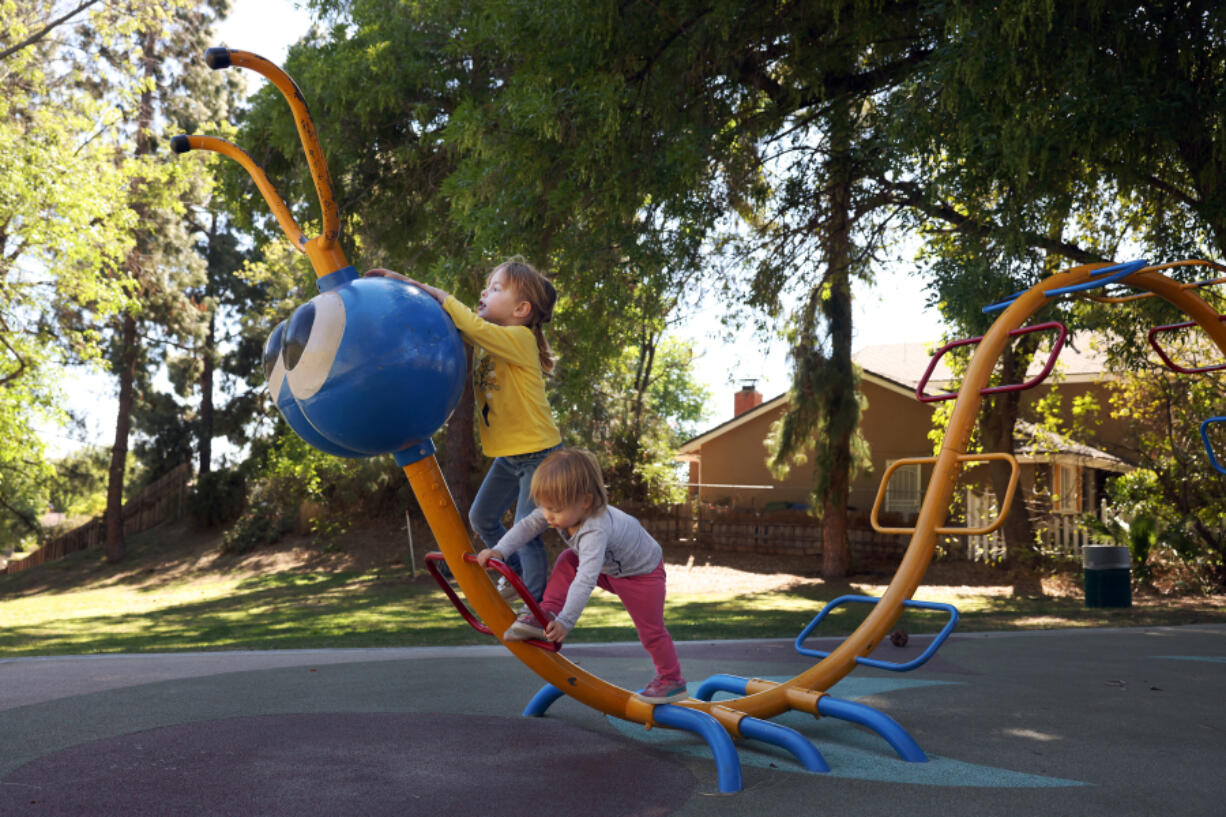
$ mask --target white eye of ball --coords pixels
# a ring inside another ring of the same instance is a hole
[[[281,355],[287,321],[283,321],[276,326],[266,342],[263,353],[263,367],[269,392],[275,402],[285,379],[285,368]]]
[[[346,311],[342,298],[335,293],[329,292],[316,297],[296,310],[289,320],[284,335],[282,358],[292,394],[299,399],[306,399],[314,395],[326,381],[343,337],[346,321]]]

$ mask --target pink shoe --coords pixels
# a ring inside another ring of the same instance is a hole
[[[637,692],[636,696],[639,700],[653,704],[663,704],[683,700],[689,697],[686,684],[683,678],[664,678],[657,676],[643,689]]]
[[[530,610],[525,610],[518,617],[507,629],[503,635],[503,641],[522,641],[531,639],[546,640],[546,633]]]

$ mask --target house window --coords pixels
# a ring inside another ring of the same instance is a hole
[[[1052,467],[1053,505],[1053,511],[1060,513],[1075,513],[1081,511],[1081,497],[1080,474],[1077,466],[1063,463],[1053,463]]]
[[[915,513],[919,511],[921,503],[921,466],[918,462],[899,466],[892,474],[886,487],[885,508],[886,512]],[[893,461],[887,461],[887,468],[891,465]]]

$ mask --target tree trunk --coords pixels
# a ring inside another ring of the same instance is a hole
[[[474,434],[474,397],[471,377],[466,374],[464,388],[456,408],[448,422],[446,440],[442,454],[441,468],[452,496],[461,514],[465,519],[475,496],[474,477],[477,470],[478,458]],[[471,371],[472,348],[466,346],[468,365],[465,372]]]
[[[850,273],[853,256],[851,229],[851,201],[853,178],[850,150],[851,112],[844,106],[835,105],[831,115],[831,149],[829,201],[830,221],[826,235],[827,283],[829,290],[821,305],[831,336],[831,377],[836,381],[834,388],[823,389],[827,402],[823,412],[830,441],[830,463],[829,488],[825,501],[822,576],[828,579],[845,578],[850,568],[850,550],[846,535],[851,462],[851,441],[859,416],[853,365],[851,360],[852,324]]]
[[[106,526],[106,560],[113,563],[123,560],[125,548],[122,511],[124,479],[133,404],[136,358],[136,321],[130,314],[123,317],[121,361],[119,375],[119,395],[115,437],[113,445],[108,477],[107,505],[105,514]]]
[[[203,359],[203,367],[200,380],[201,399],[198,426],[199,475],[203,476],[211,472],[211,443],[214,432],[214,406],[213,393],[215,369],[216,335],[216,315],[214,311],[210,315]]]
[[[1002,527],[1006,550],[1005,566],[1011,569],[1014,595],[1035,597],[1043,595],[1034,546],[1034,532],[1022,490],[1018,487]],[[1020,392],[1006,392],[986,400],[980,414],[979,427],[985,451],[1015,453],[1014,432],[1019,416]],[[1003,383],[1021,383],[1038,342],[1031,336],[1024,336],[1014,345],[1008,346],[1001,356]],[[994,495],[1001,501],[1005,495],[1011,470],[1008,463],[993,460],[988,467]]]
[[[130,311],[124,315],[118,359],[119,390],[118,413],[108,480],[106,519],[106,557],[109,562],[117,562],[123,559],[125,552],[122,512],[124,478],[134,398],[134,383],[138,356],[136,319]],[[153,118],[153,81],[158,67],[155,52],[156,38],[151,32],[142,35],[143,74],[152,82],[140,95],[138,112],[135,156],[149,155],[153,148],[151,129]],[[142,239],[138,233],[137,244],[127,258],[127,273],[135,278],[139,277],[142,264]],[[140,215],[139,202],[136,208]]]

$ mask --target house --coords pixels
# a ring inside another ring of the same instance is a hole
[[[1023,412],[1041,399],[1060,403],[1059,416],[1068,423],[1074,405],[1099,404],[1101,412],[1074,440],[1029,423],[1018,423],[1013,447],[1021,470],[1019,484],[1034,523],[1056,547],[1073,550],[1086,542],[1074,521],[1083,512],[1098,512],[1107,479],[1130,468],[1126,461],[1127,426],[1108,417],[1107,375],[1102,357],[1089,343],[1065,345],[1053,374],[1040,385],[1021,393]],[[782,479],[774,478],[767,467],[765,442],[771,427],[787,410],[787,393],[764,400],[751,383],[735,393],[733,416],[681,445],[675,458],[689,464],[690,496],[711,513],[720,511],[759,514],[807,508],[814,479],[812,463],[794,468]],[[860,431],[870,446],[872,469],[852,482],[848,503],[850,527],[866,531],[881,477],[895,460],[931,457],[935,447],[929,436],[939,402],[923,402],[915,394],[932,357],[923,343],[867,346],[853,357],[861,369],[861,391],[866,401]],[[913,462],[897,468],[885,490],[879,521],[888,527],[907,527],[917,516],[932,465]],[[967,465],[961,478],[954,515],[976,527],[995,517],[995,499],[988,483],[986,466]],[[927,396],[956,389],[957,383],[942,357],[937,363],[924,389]],[[999,536],[966,537],[969,555],[985,557],[1002,551]],[[1038,376],[1045,362],[1037,359],[1027,377]]]

